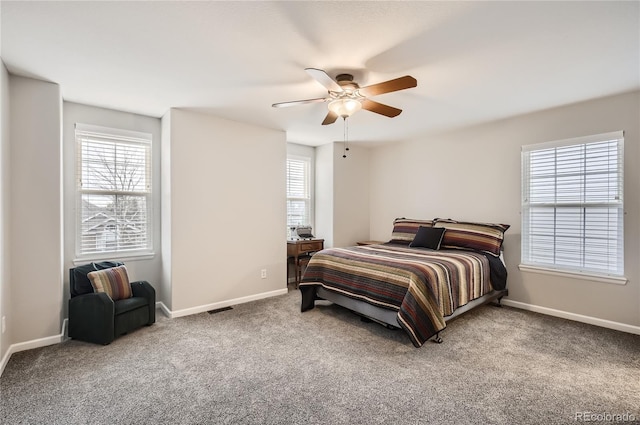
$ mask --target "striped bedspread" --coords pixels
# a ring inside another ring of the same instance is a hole
[[[320,285],[329,290],[382,307],[398,311],[398,323],[407,333],[415,346],[419,347],[436,333],[445,328],[444,316],[450,315],[459,307],[491,291],[489,261],[483,254],[470,251],[454,250],[434,251],[390,245],[371,245],[345,248],[326,249],[315,254],[310,261],[300,284],[303,296],[302,312],[312,308],[315,295],[314,287]]]

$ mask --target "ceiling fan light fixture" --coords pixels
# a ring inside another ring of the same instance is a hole
[[[347,118],[362,108],[362,105],[360,101],[355,99],[349,98],[340,98],[332,101],[328,104],[328,109],[339,116],[343,118]]]

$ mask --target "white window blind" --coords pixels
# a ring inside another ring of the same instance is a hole
[[[311,225],[311,213],[310,166],[310,158],[288,156],[287,161],[287,227],[306,225]]]
[[[79,258],[101,258],[110,257],[117,253],[118,258],[152,252],[151,229],[151,134],[141,133],[81,124],[76,124],[76,157],[77,205],[77,231],[76,254]]]
[[[575,272],[620,276],[624,275],[623,249],[623,131],[526,146],[522,147],[522,264]]]

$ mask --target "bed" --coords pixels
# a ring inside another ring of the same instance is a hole
[[[403,328],[415,346],[419,347],[432,337],[437,343],[442,341],[439,334],[446,326],[446,322],[473,308],[493,300],[499,300],[508,294],[506,287],[507,272],[502,259],[502,242],[509,225],[485,223],[462,222],[449,219],[419,220],[401,218],[395,220],[391,240],[385,244],[326,249],[317,253],[311,258],[299,285],[302,295],[301,311],[313,310],[316,300],[327,300],[388,326]]]

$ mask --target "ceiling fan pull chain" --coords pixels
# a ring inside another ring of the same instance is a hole
[[[347,144],[347,121],[346,117],[343,117],[343,158],[346,158]]]
[[[343,156],[341,157],[346,158],[347,156],[345,151],[349,151],[348,142],[348,117],[344,115],[343,120]]]
[[[348,151],[349,151],[348,141],[349,141],[348,137],[349,131],[349,125],[348,118],[349,117],[345,118],[346,130],[346,134],[345,138],[346,142],[346,146],[345,150]]]

